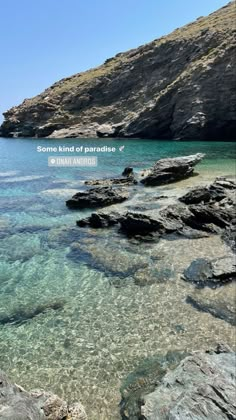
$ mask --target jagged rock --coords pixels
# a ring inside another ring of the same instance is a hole
[[[80,137],[133,137],[138,138],[202,140],[234,140],[236,128],[236,101],[234,66],[236,43],[232,23],[235,17],[235,4],[231,1],[228,5],[209,15],[181,28],[168,35],[135,49],[116,55],[97,68],[62,79],[37,96],[26,100],[19,106],[12,108],[4,114],[5,120],[1,128],[1,135],[8,137],[34,137],[45,136],[57,138]]]
[[[196,188],[172,205],[165,207],[156,213],[153,212],[151,216],[145,213],[129,211],[126,213],[106,213],[93,213],[89,218],[78,220],[77,225],[81,227],[89,226],[94,228],[111,227],[109,226],[119,225],[122,231],[129,236],[133,236],[145,239],[149,238],[156,240],[160,236],[172,234],[177,238],[180,235],[190,239],[206,237],[212,234],[220,234],[225,241],[235,250],[235,233],[236,229],[235,206],[236,186],[234,182],[225,178],[216,181],[204,189]],[[195,204],[184,204],[183,201],[191,202],[198,202]],[[147,211],[147,206],[144,201],[142,209]],[[156,201],[156,196],[150,199]]]
[[[215,286],[215,287],[231,281],[236,280],[236,261],[234,256],[228,256],[220,258],[210,261],[206,259],[201,258],[194,260],[188,268],[184,272],[183,276],[185,280],[195,283],[197,286],[202,287],[211,285]]]
[[[156,232],[160,230],[160,229],[164,230],[163,224],[158,220],[152,218],[144,214],[137,213],[127,212],[123,218],[121,218],[120,222],[122,230],[131,235],[141,234],[143,235],[147,234],[151,232]]]
[[[129,197],[129,193],[123,189],[120,188],[114,189],[110,187],[99,187],[97,188],[92,188],[88,190],[80,192],[76,194],[70,199],[65,202],[67,206],[72,209],[78,209],[98,207],[103,207],[111,205],[117,203],[121,203]]]
[[[87,218],[79,220],[76,222],[77,226],[82,227],[91,226],[89,227],[96,228],[102,228],[112,226],[120,222],[122,216],[119,215],[114,213],[107,214],[103,213],[93,213]]]
[[[187,205],[192,204],[198,204],[203,202],[205,203],[211,201],[217,202],[222,200],[226,198],[230,192],[236,190],[236,185],[234,181],[225,179],[226,178],[219,178],[221,179],[216,179],[214,183],[207,187],[203,187],[195,188],[180,198],[179,200]]]
[[[197,153],[199,154],[182,157],[161,159],[155,163],[155,165],[150,169],[150,173],[140,181],[145,185],[150,186],[155,186],[175,182],[193,175],[194,167],[204,158],[205,154]]]
[[[4,372],[0,371],[0,420],[24,420],[28,419],[33,420],[88,420],[83,406],[79,403],[73,404],[70,406],[68,403],[57,396],[51,393],[40,390],[28,392],[20,386],[15,384],[10,381]]]
[[[199,352],[187,357],[180,362],[179,366],[172,371],[168,372],[162,379],[160,384],[155,391],[144,397],[143,405],[141,409],[142,418],[146,420],[164,420],[168,419],[179,420],[189,419],[200,420],[223,420],[236,418],[235,390],[235,354],[223,346],[219,347],[213,352],[200,353]]]

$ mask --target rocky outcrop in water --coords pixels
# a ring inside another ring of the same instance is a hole
[[[79,403],[69,405],[68,403],[57,396],[51,393],[40,390],[41,391],[36,391],[28,392],[21,387],[11,382],[4,372],[0,371],[0,420],[24,420],[28,419],[33,420],[88,420],[83,406]]]
[[[110,187],[100,187],[96,188],[92,188],[88,190],[80,192],[76,194],[70,199],[65,202],[67,206],[72,209],[79,209],[88,208],[101,207],[108,206],[116,203],[120,203],[124,201],[129,197],[129,193],[123,189],[119,188],[114,189]]]
[[[219,346],[215,351],[203,353],[196,353],[185,358],[176,369],[167,373],[162,379],[156,390],[143,398],[143,404],[141,408],[142,418],[146,420],[164,420],[168,419],[179,420],[187,419],[202,420],[218,420],[235,419],[236,415],[235,392],[236,394],[235,379],[235,354],[231,350],[224,346]]]
[[[208,187],[198,188],[194,189],[182,197],[177,201],[175,205],[170,205],[164,208],[152,216],[146,213],[128,212],[119,214],[93,213],[90,217],[81,220],[77,222],[78,226],[88,226],[101,228],[113,226],[118,224],[123,232],[130,236],[141,236],[151,235],[157,238],[164,235],[173,234],[181,235],[190,238],[198,238],[206,236],[210,234],[219,234],[234,249],[235,245],[234,241],[235,231],[235,210],[236,184],[231,180],[225,178],[217,179],[217,180]],[[194,201],[198,204],[183,204],[186,203],[191,203]]]
[[[149,174],[140,181],[145,185],[150,186],[156,186],[178,181],[187,178],[193,174],[194,168],[204,157],[204,154],[198,153],[199,154],[182,157],[161,159],[157,161],[153,167],[149,170]]]
[[[1,128],[1,135],[7,137],[52,137],[56,138],[77,137],[125,137],[167,139],[230,140],[235,138],[236,124],[236,101],[234,59],[236,53],[235,32],[233,25],[235,18],[235,3],[231,3],[206,17],[201,17],[194,22],[176,30],[169,35],[127,52],[118,54],[97,68],[62,79],[34,98],[26,99],[20,106],[14,107],[4,114],[5,119]]]
[[[100,186],[98,185],[104,186],[121,185],[125,185],[129,186],[130,185],[137,184],[138,181],[136,180],[133,172],[133,168],[129,167],[128,167],[124,169],[124,170],[121,177],[117,178],[107,178],[95,180],[91,180],[85,181],[85,185]]]

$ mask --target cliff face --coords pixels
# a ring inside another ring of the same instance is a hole
[[[236,16],[236,2],[232,2],[207,17],[202,17],[166,36],[133,50],[118,54],[99,67],[59,81],[34,98],[25,100],[20,106],[14,107],[4,114],[5,119],[1,128],[1,136],[16,137],[133,137],[164,139],[232,140],[236,130],[236,83],[235,68],[236,46],[234,21]]]

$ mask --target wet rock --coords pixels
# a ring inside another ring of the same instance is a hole
[[[204,158],[205,154],[197,153],[199,154],[182,157],[161,159],[155,163],[155,165],[150,169],[150,173],[140,181],[145,185],[150,186],[154,186],[166,184],[178,181],[186,178],[192,175],[194,170],[194,167]]]
[[[89,227],[96,228],[101,228],[113,226],[113,225],[118,224],[121,219],[122,216],[118,215],[120,214],[113,213],[107,214],[99,212],[100,213],[93,213],[87,218],[79,220],[76,222],[77,226],[82,227],[91,226]]]
[[[181,196],[179,200],[187,205],[192,204],[206,203],[210,201],[218,202],[226,198],[231,192],[236,190],[236,185],[234,181],[229,179],[223,178],[218,178],[210,186],[195,188],[190,191],[182,197]]]
[[[133,372],[131,372],[123,382],[120,390],[122,398],[120,405],[120,409],[122,420],[134,420],[141,419],[141,407],[144,396],[154,390],[157,384],[165,374],[168,369],[176,367],[183,358],[187,356],[187,353],[178,352],[177,350],[172,352],[168,352],[165,356],[157,355],[143,360]]]
[[[120,225],[122,231],[129,236],[139,236],[144,239],[149,236],[156,240],[159,236],[168,235],[175,235],[175,239],[178,239],[179,235],[189,238],[194,239],[205,237],[211,234],[218,234],[234,249],[236,249],[235,245],[236,229],[235,206],[236,189],[233,181],[225,178],[218,179],[208,187],[194,189],[189,193],[176,202],[176,204],[170,205],[160,210],[156,209],[156,205],[150,210],[156,210],[156,213],[152,212],[152,216],[145,213],[141,213],[137,206],[136,211],[129,211],[125,213],[113,215],[108,215],[94,214],[89,218],[78,221],[78,226],[105,227],[109,227],[116,224]],[[145,211],[151,207],[144,202],[140,210]],[[184,204],[194,202],[197,204]]]
[[[199,352],[185,358],[174,370],[167,373],[161,380],[155,391],[144,397],[143,405],[141,409],[142,418],[146,420],[163,420],[170,419],[181,420],[185,419],[204,420],[216,420],[236,419],[235,388],[235,354],[223,346],[217,348],[215,351],[203,353]]]
[[[142,234],[143,235],[147,234],[151,232],[156,232],[162,229],[164,230],[163,224],[158,220],[144,214],[128,212],[125,215],[120,221],[121,226],[122,230],[126,232],[127,234],[132,235]]]
[[[122,175],[123,176],[129,177],[133,175],[133,168],[131,167],[127,167],[123,170]]]
[[[73,404],[70,406],[68,403],[52,393],[40,390],[28,392],[20,386],[15,384],[10,381],[4,372],[0,371],[0,420],[24,420],[28,419],[35,420],[88,420],[83,406],[79,403]]]
[[[110,187],[100,187],[96,188],[92,188],[88,190],[80,192],[76,194],[70,199],[65,202],[67,206],[72,209],[78,209],[98,207],[103,207],[111,205],[116,203],[120,203],[124,201],[129,198],[129,193],[123,189],[120,188],[114,189]]]
[[[184,271],[183,278],[187,281],[193,282],[195,284],[199,287],[211,286],[216,287],[231,281],[236,280],[236,262],[235,257],[233,255],[214,260],[209,261],[209,260],[201,258],[194,260],[188,268]]]

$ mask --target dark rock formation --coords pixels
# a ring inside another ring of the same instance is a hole
[[[202,420],[223,420],[236,418],[235,390],[235,353],[231,352],[226,346],[219,346],[214,352],[196,353],[183,359],[177,368],[167,373],[161,380],[155,391],[144,397],[143,405],[141,408],[142,419],[149,420],[164,420],[168,419],[179,420],[187,419]]]
[[[117,214],[113,213],[108,214],[102,213],[98,212],[100,213],[92,213],[88,218],[82,219],[76,222],[77,226],[82,227],[91,226],[89,227],[96,228],[102,228],[112,226],[116,224],[118,224],[121,219],[121,216]]]
[[[187,238],[199,238],[207,236],[212,233],[221,235],[224,240],[234,249],[235,247],[235,228],[236,224],[235,211],[236,184],[230,180],[224,179],[214,181],[208,188],[196,188],[179,200],[188,203],[197,202],[197,204],[185,204],[178,202],[174,205],[170,205],[162,209],[157,215],[151,216],[147,214],[128,211],[130,212],[120,214],[116,213],[108,214],[98,213],[77,222],[78,226],[84,227],[87,226],[103,228],[119,224],[123,232],[130,236],[143,236],[152,235],[157,239],[160,235],[173,234],[181,235]]]
[[[159,185],[166,184],[184,179],[192,175],[195,167],[202,159],[206,155],[199,153],[198,154],[189,156],[182,157],[161,159],[156,162],[154,166],[150,169],[150,173],[144,178],[140,181],[145,185],[150,186],[150,185],[155,186]]]
[[[131,235],[135,235],[140,234],[145,235],[151,232],[154,233],[152,232],[164,231],[164,227],[162,223],[158,219],[154,219],[144,214],[128,212],[129,213],[126,213],[124,217],[120,219],[120,222],[122,230],[126,232],[127,234]]]
[[[189,267],[184,271],[184,280],[192,282],[199,287],[210,286],[216,287],[231,281],[236,280],[236,260],[234,256],[229,256],[210,261],[206,259],[201,258],[193,261]]]
[[[4,372],[0,371],[0,419],[3,420],[76,420],[87,420],[87,416],[83,407],[79,402],[71,405],[57,396],[51,393],[42,391],[36,391],[28,392],[21,387],[11,382],[5,374]]]
[[[234,61],[236,51],[234,23],[235,15],[235,3],[231,3],[206,17],[201,17],[193,23],[177,29],[169,35],[127,52],[118,54],[97,68],[63,79],[47,89],[41,94],[31,99],[26,99],[20,106],[14,107],[4,114],[5,120],[1,128],[1,135],[8,137],[52,137],[56,138],[77,137],[124,137],[168,139],[234,140],[236,128],[236,101]]]
[[[133,176],[133,168],[131,167],[126,167],[122,173],[122,176],[124,176],[128,177]]]
[[[218,202],[224,199],[228,196],[231,191],[235,194],[236,185],[234,181],[229,179],[221,178],[217,178],[214,183],[207,187],[201,187],[193,189],[185,195],[180,198],[179,200],[187,205],[192,204],[208,203],[211,201]]]
[[[129,197],[129,193],[123,189],[119,188],[114,189],[110,187],[99,187],[97,188],[92,188],[88,190],[80,192],[76,194],[70,199],[65,202],[67,206],[72,209],[78,209],[99,207],[103,207],[111,205],[117,203],[121,203]]]

